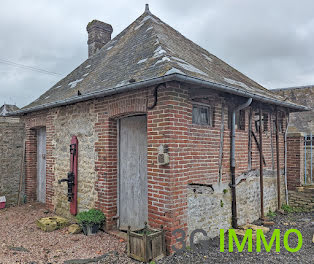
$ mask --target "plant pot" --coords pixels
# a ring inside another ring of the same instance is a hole
[[[87,225],[83,224],[82,226],[83,232],[86,236],[87,234],[87,236],[96,234],[99,230],[99,224],[93,224]]]

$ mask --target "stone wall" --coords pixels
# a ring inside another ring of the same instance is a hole
[[[188,190],[188,231],[189,235],[194,229],[204,229],[207,233],[208,237],[214,237],[219,235],[219,229],[231,229],[231,190],[227,184],[220,184],[222,185],[203,186],[193,185],[189,185]],[[239,182],[236,188],[237,198],[237,203],[238,225],[244,225],[260,218],[260,180],[258,175],[258,171],[251,171],[248,175],[243,175],[243,180]],[[277,209],[277,193],[276,176],[271,172],[264,171],[264,213],[266,217],[269,210],[274,211]],[[283,177],[282,175],[281,186],[281,201],[284,201],[285,194],[284,191]]]
[[[289,205],[293,207],[297,207],[302,208],[306,210],[314,211],[314,187],[300,187],[295,191],[289,191]]]
[[[23,150],[24,129],[24,125],[18,118],[0,117],[0,196],[6,196],[7,205],[16,205],[18,196],[20,173],[21,169],[21,162]],[[22,187],[21,200],[23,202],[24,197],[24,183]]]
[[[95,149],[95,143],[98,138],[94,129],[94,123],[97,121],[94,113],[94,104],[91,102],[87,102],[57,109],[53,123],[55,131],[54,139],[54,146],[52,154],[55,158],[54,171],[55,175],[55,179],[53,182],[54,195],[52,199],[56,213],[65,216],[70,216],[69,209],[69,204],[67,200],[67,183],[58,184],[58,180],[67,177],[67,174],[70,170],[70,142],[73,135],[77,136],[78,140],[78,211],[89,209],[95,207],[95,200],[97,200],[97,193],[95,190],[96,178],[95,165],[96,156]]]

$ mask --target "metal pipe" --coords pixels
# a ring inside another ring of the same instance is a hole
[[[263,184],[263,148],[262,141],[263,143],[262,137],[263,133],[262,118],[262,109],[260,105],[259,110],[259,134],[260,156],[260,191],[261,215],[261,219],[264,220],[264,201]]]
[[[285,148],[284,153],[285,157],[284,164],[284,174],[285,186],[285,190],[286,204],[289,205],[288,193],[287,180],[287,136],[289,124],[289,114],[288,112],[287,122],[284,138],[285,142],[284,143]]]
[[[304,158],[305,162],[304,160],[305,169],[304,184],[306,184],[307,180],[307,161],[306,163],[307,155],[307,133],[304,137],[305,141],[304,146],[305,144],[305,151],[304,149],[305,156],[305,160]]]
[[[235,120],[236,112],[241,110],[247,107],[251,104],[253,98],[249,98],[244,104],[240,105],[234,109],[233,110],[232,114],[231,135],[231,152],[230,150],[231,156],[230,161],[231,179],[231,183],[230,185],[232,193],[232,225],[233,229],[238,227],[237,222],[237,215],[236,194],[236,189],[235,168]]]
[[[312,153],[312,145],[313,147],[312,140],[312,133],[311,131],[310,136],[311,141],[310,142],[311,146],[310,150],[311,154],[311,165],[310,163],[311,175],[310,173],[311,177],[310,175],[311,179],[310,184],[312,184],[312,156],[313,158]]]
[[[311,110],[310,108],[303,106],[298,105],[294,103],[284,101],[277,99],[267,97],[235,87],[230,86],[222,84],[219,84],[197,78],[184,75],[176,73],[172,74],[150,79],[128,84],[123,86],[106,88],[95,92],[92,92],[58,101],[37,106],[19,110],[17,111],[8,113],[8,116],[14,116],[21,115],[32,112],[75,103],[86,101],[92,99],[99,98],[115,94],[138,89],[143,88],[150,86],[156,85],[163,82],[178,81],[188,83],[200,87],[213,89],[248,98],[251,98],[257,101],[273,104],[284,107],[290,108],[299,111],[307,111]]]
[[[251,108],[249,113],[248,128],[248,170],[251,171],[252,169],[252,110]]]
[[[220,137],[220,141],[219,158],[219,164],[218,179],[218,183],[220,184],[222,180],[222,165],[223,155],[224,137],[224,111],[225,105],[223,101],[221,103],[221,120]]]
[[[280,167],[279,150],[279,126],[278,113],[278,109],[276,109],[276,152],[277,170],[277,203],[278,211],[281,207],[280,194]]]

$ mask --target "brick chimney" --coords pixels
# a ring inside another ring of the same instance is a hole
[[[111,40],[111,35],[113,31],[112,26],[109,24],[96,20],[92,20],[94,21],[89,22],[86,28],[88,33],[88,42],[87,40],[88,48],[88,57],[90,57],[96,53],[108,42]]]

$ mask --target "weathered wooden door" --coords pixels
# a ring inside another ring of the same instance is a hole
[[[37,200],[40,202],[45,203],[46,201],[46,130],[45,128],[41,128],[37,130]]]
[[[118,190],[119,204],[119,229],[126,229],[130,225],[132,229],[144,228],[144,223],[148,218],[148,194],[147,171],[147,139],[146,116],[133,116],[120,119],[119,126],[119,186]]]

